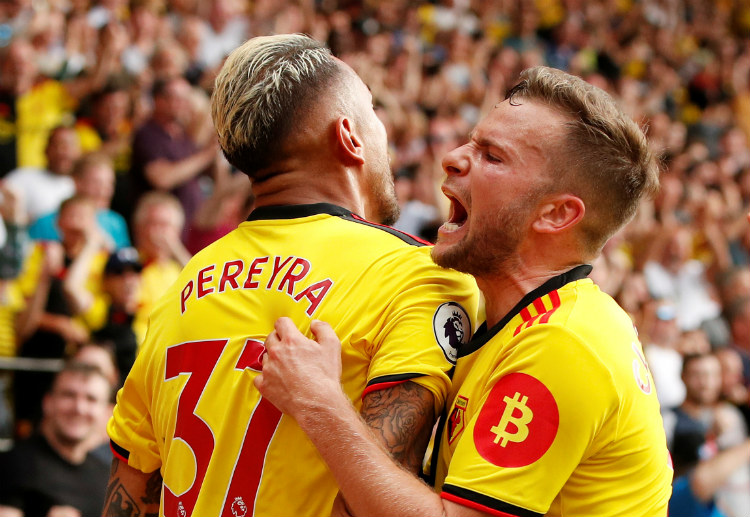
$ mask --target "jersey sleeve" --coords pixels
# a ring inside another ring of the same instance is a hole
[[[152,472],[161,467],[162,462],[151,416],[150,390],[147,379],[152,379],[150,364],[157,363],[164,367],[160,361],[152,361],[149,352],[154,346],[141,350],[123,386],[118,393],[115,408],[107,426],[107,431],[110,438],[113,453],[130,466],[147,473]]]
[[[385,274],[383,282],[388,284],[384,291],[391,288],[391,281],[395,287],[390,292],[398,292],[390,301],[382,315],[381,330],[373,337],[369,353],[371,358],[367,379],[366,393],[408,380],[418,384],[433,392],[437,414],[442,409],[450,383],[450,372],[455,364],[458,349],[470,339],[476,324],[478,291],[472,277],[436,267],[429,258],[427,248],[421,248],[423,261],[415,265],[405,265],[392,275],[390,281]]]
[[[527,517],[544,515],[578,464],[605,445],[596,436],[615,430],[617,414],[617,397],[611,373],[577,336],[561,326],[549,324],[529,329],[518,336],[518,341],[508,348],[509,352],[491,374],[467,426],[458,439],[442,490],[442,498],[496,515]],[[586,376],[585,382],[578,382],[580,374]]]

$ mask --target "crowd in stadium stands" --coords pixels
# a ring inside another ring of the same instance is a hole
[[[435,0],[430,2],[323,0],[9,0],[0,3],[0,337],[0,357],[69,358],[87,344],[109,349],[119,370],[114,384],[128,371],[144,333],[148,311],[190,256],[237,225],[253,207],[249,179],[231,169],[218,149],[207,107],[213,78],[224,57],[251,35],[302,32],[324,41],[367,82],[389,135],[392,167],[403,214],[396,227],[432,240],[449,207],[438,189],[442,180],[441,156],[467,140],[469,129],[501,98],[522,69],[542,63],[574,73],[610,92],[646,131],[663,164],[660,195],[642,206],[633,222],[607,244],[591,276],[632,315],[650,364],[678,474],[690,488],[693,472],[724,450],[747,444],[750,405],[750,226],[746,217],[750,204],[750,8],[748,0]],[[0,371],[0,438],[4,446],[31,434],[43,414],[41,401],[52,380],[50,373]],[[726,516],[750,515],[750,463],[745,460],[711,489],[693,490],[699,506],[715,502]]]

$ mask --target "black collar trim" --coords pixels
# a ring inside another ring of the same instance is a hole
[[[318,203],[314,204],[262,206],[255,209],[248,216],[247,221],[266,220],[294,219],[312,216],[322,214],[326,214],[334,216],[343,216],[352,215],[351,211],[336,205],[327,203]]]
[[[480,348],[505,327],[511,319],[515,317],[522,309],[540,297],[562,287],[567,284],[587,277],[593,269],[591,265],[583,264],[576,267],[562,274],[552,278],[547,281],[539,287],[526,294],[513,309],[509,312],[496,324],[488,330],[486,322],[482,323],[468,344],[459,350],[459,357],[467,356]]]

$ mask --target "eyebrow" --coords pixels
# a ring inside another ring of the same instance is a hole
[[[472,130],[470,137],[479,147],[492,148],[500,152],[506,159],[511,158],[517,160],[519,157],[517,152],[510,146],[494,140],[491,140],[486,137],[477,137],[476,130]]]

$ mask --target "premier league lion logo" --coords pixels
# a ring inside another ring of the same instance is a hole
[[[465,310],[458,304],[454,302],[448,302],[439,306],[433,318],[433,328],[437,342],[443,351],[447,359],[454,365],[458,356],[458,352],[462,345],[466,344],[471,333],[471,322]]]
[[[247,513],[247,506],[244,501],[241,497],[236,497],[231,506],[231,511],[234,517],[244,517]]]
[[[444,336],[448,338],[450,346],[457,349],[461,346],[465,334],[460,314],[456,311],[454,311],[451,317],[445,322],[444,327],[445,332]]]

